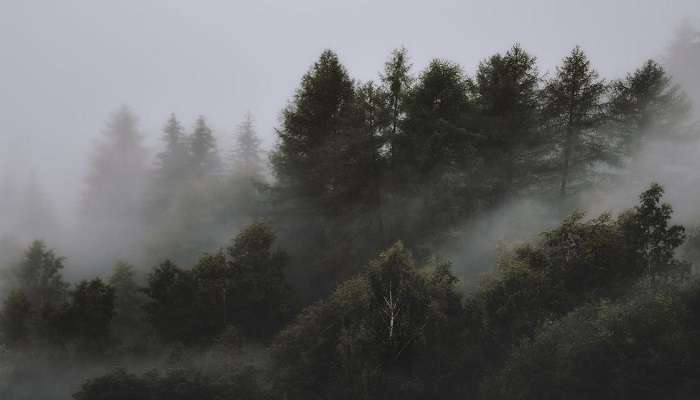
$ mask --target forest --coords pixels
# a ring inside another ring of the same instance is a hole
[[[399,48],[389,54],[375,81],[355,80],[334,50],[323,50],[310,65],[287,104],[281,104],[274,149],[264,152],[252,112],[245,115],[224,147],[204,115],[190,122],[165,114],[157,155],[148,153],[135,110],[122,105],[109,117],[92,155],[80,206],[80,220],[69,234],[52,219],[48,199],[37,183],[0,182],[0,218],[9,229],[0,239],[0,399],[148,400],[299,399],[696,399],[700,390],[700,214],[677,215],[667,193],[696,161],[700,129],[694,108],[700,96],[700,32],[685,25],[663,59],[646,61],[622,77],[601,77],[584,47],[574,46],[553,71],[541,71],[536,56],[519,44],[484,58],[473,71],[440,57],[416,72],[409,49]],[[637,191],[614,201],[608,197],[632,187]],[[44,231],[43,238],[10,233]]]

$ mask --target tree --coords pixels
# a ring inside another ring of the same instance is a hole
[[[444,369],[455,352],[456,331],[451,322],[461,320],[461,300],[454,290],[455,279],[444,266],[425,273],[417,269],[409,253],[401,244],[397,243],[371,262],[366,271],[343,283],[326,299],[308,307],[277,338],[274,350],[278,365],[277,375],[282,395],[291,398],[307,398],[312,394],[326,398],[444,398],[455,386],[451,386]]]
[[[233,162],[233,174],[250,179],[261,179],[263,172],[263,161],[261,155],[260,141],[255,129],[253,115],[249,112],[245,114],[243,122],[239,125],[235,137],[235,143],[232,156]]]
[[[411,66],[406,49],[402,47],[393,51],[390,58],[385,64],[383,74],[381,75],[382,89],[386,94],[385,96],[389,115],[388,133],[384,135],[389,145],[392,139],[397,135],[404,119],[406,111],[406,97],[411,88],[414,79],[410,75]]]
[[[594,164],[603,161],[611,161],[610,146],[609,141],[598,128],[603,124],[604,118],[601,101],[606,89],[604,81],[600,79],[583,50],[577,45],[563,61],[561,66],[557,68],[555,77],[547,82],[544,88],[544,113],[554,134],[553,141],[556,149],[552,159],[559,163],[557,170],[560,177],[560,196],[564,197],[573,184],[581,184]]]
[[[165,196],[172,193],[178,185],[182,183],[187,177],[189,173],[190,161],[188,151],[187,137],[182,126],[174,114],[171,114],[163,129],[163,135],[162,139],[165,144],[165,149],[158,154],[158,170],[156,174],[157,182]]]
[[[664,62],[675,81],[679,83],[687,94],[694,105],[700,104],[700,82],[697,78],[697,71],[700,66],[700,31],[687,20],[685,20],[680,25],[676,31],[675,36],[668,49]]]
[[[354,91],[352,81],[338,59],[337,55],[329,50],[325,50],[310,70],[304,76],[291,104],[282,113],[282,125],[277,131],[280,143],[271,158],[277,180],[278,187],[287,197],[307,206],[318,206],[332,215],[337,213],[346,205],[336,200],[349,194],[343,175],[350,174],[345,163],[352,154],[347,152],[347,139],[353,132],[348,128],[353,114]]]
[[[234,238],[232,244],[227,248],[229,276],[231,284],[230,293],[226,298],[231,309],[229,316],[230,322],[239,328],[246,335],[256,338],[266,338],[277,332],[291,316],[294,309],[294,299],[292,291],[285,279],[284,270],[287,263],[287,256],[285,252],[273,249],[275,235],[270,227],[264,224],[257,223],[249,226]]]
[[[627,154],[632,153],[638,149],[644,139],[658,137],[667,137],[678,133],[679,125],[685,120],[690,109],[690,104],[680,87],[671,83],[671,79],[661,65],[652,60],[648,60],[632,74],[628,74],[625,79],[613,82],[610,106],[610,113],[613,120],[613,126],[618,129]]]
[[[66,296],[68,284],[64,282],[62,275],[64,258],[56,255],[53,249],[48,249],[42,241],[34,241],[25,252],[23,258],[15,268],[14,273],[16,280],[16,287],[23,291],[33,308],[40,311],[47,307],[56,307],[62,304]]]
[[[0,330],[2,333],[2,339],[4,343],[10,346],[16,346],[19,344],[26,343],[29,339],[32,315],[32,306],[25,294],[20,290],[13,290],[10,294],[4,301],[2,309],[0,313]]]
[[[140,212],[148,169],[147,164],[147,151],[142,144],[142,137],[137,127],[137,118],[128,107],[123,106],[111,115],[106,128],[103,132],[103,137],[91,159],[91,169],[86,181],[87,187],[83,197],[83,203],[86,214],[95,222],[118,218],[137,218]]]
[[[194,130],[189,140],[189,145],[194,171],[197,177],[211,175],[217,173],[220,168],[220,160],[217,147],[216,140],[211,129],[207,125],[204,116],[199,116],[195,124]]]
[[[535,149],[541,139],[539,132],[539,87],[540,77],[536,64],[536,59],[516,44],[503,55],[497,54],[480,63],[475,79],[475,105],[478,115],[480,129],[486,137],[479,146],[486,158],[487,166],[494,171],[496,184],[494,196],[499,200],[530,184],[537,166]]]
[[[196,310],[193,306],[196,300],[196,285],[192,275],[189,271],[184,271],[169,261],[165,261],[155,268],[148,276],[148,283],[144,291],[150,299],[144,307],[149,321],[159,339],[166,343],[194,343],[198,340],[199,333],[196,323],[197,319]]]
[[[113,288],[114,292],[114,317],[112,323],[112,330],[115,337],[125,342],[126,345],[138,345],[138,343],[146,333],[145,321],[146,317],[143,308],[147,299],[136,281],[134,267],[128,263],[122,262],[118,262],[114,267],[111,275],[109,279],[109,286]]]
[[[89,355],[101,355],[112,343],[110,326],[114,313],[114,305],[115,299],[114,288],[98,279],[80,281],[71,293],[70,303],[67,318],[70,331],[69,335],[75,342],[79,351]]]
[[[142,142],[142,136],[138,129],[136,116],[124,105],[112,114],[90,160],[90,165],[82,200],[82,208],[79,236],[85,245],[79,248],[78,258],[84,263],[109,268],[117,259],[125,254],[134,254],[140,250],[146,223],[144,219],[146,189],[151,172],[149,167],[148,152]]]
[[[466,130],[466,120],[467,112],[471,106],[468,93],[470,83],[459,65],[445,60],[433,60],[413,88],[407,107],[407,114],[403,130],[396,138],[392,148],[396,149],[395,161],[423,176],[432,172],[436,167],[458,165],[469,159],[473,149],[472,145],[474,137]]]

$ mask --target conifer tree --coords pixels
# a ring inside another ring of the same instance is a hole
[[[548,81],[544,89],[544,114],[553,133],[552,141],[555,147],[553,159],[559,164],[556,168],[559,176],[559,196],[564,197],[573,186],[584,183],[591,166],[600,161],[613,161],[610,152],[610,140],[599,129],[605,120],[601,103],[606,90],[605,82],[600,78],[582,49],[576,46],[557,68],[554,78]]]
[[[194,171],[197,176],[205,176],[212,175],[219,172],[221,165],[216,140],[211,129],[208,126],[204,117],[200,115],[195,124],[194,130],[189,139],[189,147]]]
[[[261,143],[256,131],[253,116],[249,111],[244,115],[244,119],[238,127],[235,137],[234,148],[232,154],[232,166],[234,175],[250,178],[261,178],[263,171],[263,161],[261,156],[262,152],[260,147]]]
[[[623,152],[628,153],[636,151],[644,138],[668,138],[678,133],[679,126],[687,117],[690,108],[690,104],[680,86],[672,84],[671,79],[661,65],[652,60],[648,60],[639,68],[622,80],[613,82],[610,106],[610,115],[612,119],[612,127],[616,129],[624,146]]]
[[[512,193],[517,189],[527,185],[533,176],[532,169],[535,165],[533,149],[537,144],[539,106],[538,102],[540,77],[536,65],[536,59],[516,44],[503,55],[497,54],[480,63],[475,79],[476,103],[480,129],[486,137],[480,145],[482,152],[487,159],[487,166],[494,170],[496,183],[495,195],[499,198]]]

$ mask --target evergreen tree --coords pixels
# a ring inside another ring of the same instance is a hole
[[[613,82],[610,106],[610,113],[613,120],[612,126],[617,129],[624,146],[625,153],[630,153],[638,149],[643,139],[648,138],[670,137],[678,134],[679,125],[685,120],[690,109],[690,104],[679,86],[671,84],[671,79],[661,65],[652,60],[648,60],[633,73],[628,75],[625,79]]]
[[[394,158],[403,168],[407,168],[424,176],[431,173],[438,167],[460,166],[469,159],[473,151],[474,136],[467,131],[467,113],[471,107],[469,95],[470,83],[459,65],[445,60],[433,60],[413,88],[407,108],[405,128],[395,139],[393,147],[395,151]]]
[[[495,196],[500,198],[528,185],[534,177],[533,170],[536,165],[534,149],[538,143],[539,113],[539,106],[538,102],[540,77],[536,65],[536,59],[516,44],[505,55],[497,54],[480,63],[475,80],[476,106],[480,122],[479,126],[485,137],[480,147],[487,160],[487,167],[490,167],[495,175]]]
[[[163,141],[165,144],[165,149],[158,154],[158,170],[157,177],[160,181],[159,184],[165,186],[164,190],[170,190],[187,176],[189,164],[188,144],[186,135],[182,126],[174,114],[171,114],[163,129]]]
[[[123,106],[113,114],[91,160],[91,169],[86,181],[87,186],[83,199],[84,211],[93,223],[111,219],[138,218],[140,215],[148,169],[147,164],[148,153],[142,143],[142,137],[137,128],[137,120],[135,116],[127,107]]]
[[[604,121],[604,115],[601,104],[602,98],[606,91],[606,86],[603,80],[599,79],[598,74],[592,67],[588,58],[582,49],[576,46],[557,69],[554,78],[548,81],[544,89],[544,113],[554,134],[552,139],[555,149],[552,159],[559,163],[557,170],[560,177],[559,191],[563,198],[572,187],[584,183],[592,166],[601,161],[612,161],[610,138],[605,137],[600,128]]]
[[[676,82],[680,84],[688,95],[693,104],[696,108],[700,103],[700,81],[697,77],[697,72],[700,67],[700,31],[687,20],[678,27],[675,36],[667,51],[666,58],[664,64]],[[693,116],[696,117],[697,115],[695,110]]]
[[[194,130],[189,140],[189,148],[192,159],[192,163],[196,176],[206,176],[218,173],[221,167],[216,140],[211,129],[207,125],[204,116],[199,116],[195,124]]]
[[[12,346],[16,346],[20,344],[26,343],[29,339],[32,317],[32,305],[22,290],[15,290],[4,300],[2,309],[0,312],[0,330],[3,343]]]
[[[22,259],[15,269],[16,288],[23,291],[33,308],[40,311],[48,307],[54,308],[61,306],[66,297],[68,284],[64,282],[62,275],[64,258],[56,255],[54,250],[48,249],[42,241],[34,241],[27,249]]]
[[[100,356],[112,342],[110,327],[114,312],[115,293],[113,288],[99,279],[80,281],[71,293],[70,303],[67,314],[68,329],[70,337],[74,340],[79,351],[85,354]]]
[[[260,147],[261,143],[255,129],[253,115],[249,112],[245,114],[244,119],[238,127],[235,137],[235,142],[232,157],[232,166],[234,175],[236,175],[247,178],[260,179],[263,174],[263,161],[261,156],[262,152]]]
[[[134,267],[127,263],[119,261],[114,267],[108,283],[114,289],[114,317],[112,323],[112,329],[115,337],[125,342],[126,345],[136,345],[142,336],[146,334],[145,319],[145,315],[143,309],[146,299],[144,294],[136,281]]]
[[[346,205],[338,199],[349,195],[347,181],[344,176],[352,173],[351,165],[353,154],[349,154],[347,143],[355,132],[350,128],[352,119],[354,96],[353,83],[335,53],[326,49],[310,71],[305,74],[292,102],[283,112],[282,125],[277,131],[280,140],[278,146],[271,159],[278,182],[278,188],[288,197],[304,204],[320,206],[329,214],[336,214]]]

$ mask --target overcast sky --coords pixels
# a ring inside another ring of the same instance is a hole
[[[133,0],[0,0],[0,178],[10,169],[35,170],[45,186],[64,204],[76,198],[89,152],[109,113],[121,104],[128,104],[141,117],[141,127],[150,146],[157,145],[161,127],[170,112],[175,112],[189,128],[197,115],[206,115],[220,138],[230,134],[247,109],[255,115],[259,132],[269,148],[280,110],[291,97],[301,77],[324,48],[335,49],[353,77],[364,80],[375,78],[391,50],[404,44],[418,72],[435,56],[456,61],[471,75],[480,60],[495,52],[505,51],[516,41],[538,57],[541,70],[550,71],[575,44],[582,45],[603,77],[620,77],[647,58],[660,56],[677,26],[685,17],[696,24],[700,16],[700,0],[472,1],[376,1],[284,0],[277,1]]]

